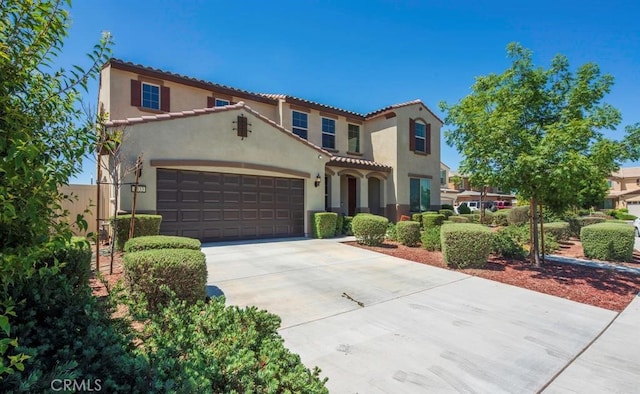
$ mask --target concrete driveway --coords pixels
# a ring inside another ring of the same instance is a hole
[[[331,392],[342,393],[406,393],[443,392],[524,393],[545,390],[560,392],[571,391],[573,379],[588,381],[595,368],[569,368],[577,356],[582,354],[619,314],[614,312],[455,272],[432,267],[341,244],[331,240],[286,240],[257,243],[205,244],[203,250],[207,256],[210,292],[225,294],[228,304],[243,306],[255,305],[278,315],[283,319],[280,331],[288,348],[299,355],[308,367],[319,366]],[[611,385],[605,378],[604,387],[625,389],[626,382]],[[627,376],[632,382],[640,377],[639,373]],[[631,325],[620,336],[634,329]],[[565,369],[572,374],[564,378]],[[595,351],[595,360],[602,353]]]

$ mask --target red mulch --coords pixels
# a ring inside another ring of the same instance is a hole
[[[544,263],[542,267],[537,268],[527,261],[522,261],[499,258],[491,256],[486,267],[482,269],[455,269],[463,273],[504,283],[616,311],[622,311],[640,291],[640,275],[627,274],[608,269],[602,269],[573,265],[550,263]],[[391,241],[387,241],[380,247],[369,247],[346,241],[346,244],[371,250],[385,254],[445,269],[451,269],[444,263],[441,252],[431,252],[419,247],[407,247]],[[561,250],[555,254],[583,258],[581,243],[575,239],[563,244]],[[610,263],[640,268],[640,254],[634,254],[634,261],[630,263]]]
[[[108,284],[109,288],[113,288],[117,282],[122,276],[122,252],[115,252],[113,266],[111,266],[111,257],[107,253],[107,248],[101,250],[99,264],[99,270],[102,277]],[[92,272],[90,280],[90,285],[93,291],[93,295],[100,297],[107,296],[108,292],[107,288],[101,279],[99,279],[95,269],[95,258],[92,262]]]

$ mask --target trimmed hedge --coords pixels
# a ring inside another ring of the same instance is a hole
[[[504,210],[499,210],[493,213],[492,218],[492,224],[496,226],[507,226],[509,225],[508,220],[509,210],[503,209]]]
[[[478,220],[482,224],[489,225],[493,223],[493,212],[492,212],[486,208],[484,211],[484,218],[481,214],[480,217]]]
[[[545,235],[550,234],[554,236],[557,241],[564,241],[569,239],[571,235],[571,231],[569,225],[569,223],[565,222],[553,222],[549,223],[544,223],[543,228]]]
[[[46,248],[39,260],[36,268],[47,267],[53,267],[57,263],[62,265],[60,268],[60,274],[64,276],[70,285],[76,290],[89,285],[89,280],[91,268],[91,264],[92,250],[89,243],[85,238],[77,237],[73,237],[70,242],[66,244],[64,248],[56,249],[53,244]]]
[[[349,236],[353,235],[352,226],[352,224],[353,216],[344,216],[343,218],[343,222],[342,233]]]
[[[156,249],[185,249],[200,250],[201,244],[199,240],[193,238],[174,236],[157,235],[155,236],[146,236],[134,238],[127,241],[124,246],[124,251],[125,253]]]
[[[411,220],[418,223],[422,224],[422,213],[415,213],[411,214]]]
[[[358,243],[373,246],[380,245],[384,240],[389,220],[385,217],[369,214],[358,214],[353,218],[352,225],[352,229]]]
[[[342,235],[343,233],[343,223],[344,219],[343,215],[339,214],[337,214],[336,226],[335,233],[337,235]]]
[[[483,225],[473,224],[452,224],[441,227],[441,242],[443,258],[447,265],[458,268],[481,268],[485,267],[492,248],[492,242],[493,234],[491,230]]]
[[[427,250],[432,251],[441,251],[441,226],[433,226],[435,227],[426,228],[422,234],[421,239],[422,247]]]
[[[596,223],[582,228],[580,234],[584,253],[586,257],[609,261],[632,261],[634,247],[635,235],[634,227],[625,224],[613,223]]]
[[[425,213],[422,217],[422,225],[424,229],[431,227],[437,226],[441,226],[443,222],[446,218],[444,214]]]
[[[160,230],[160,225],[163,217],[160,215],[136,214],[135,217],[135,227],[133,237],[147,236],[154,235],[158,235]],[[122,251],[126,242],[129,238],[129,232],[131,220],[131,215],[129,214],[109,218],[113,229],[117,220],[117,231],[115,235],[116,248],[118,251]]]
[[[522,240],[529,234],[523,234],[528,230],[524,228],[512,226],[504,227],[493,234],[492,245],[492,253],[507,258],[523,259],[527,254],[527,252],[523,246],[524,241]]]
[[[465,214],[469,214],[471,213],[471,209],[466,205],[468,204],[463,204],[465,205],[459,205],[458,208],[458,213],[461,215]]]
[[[515,225],[517,226],[525,224],[529,222],[529,216],[530,206],[517,206],[510,209],[507,218],[508,225]]]
[[[313,221],[314,237],[322,239],[323,238],[330,238],[336,236],[336,229],[338,218],[338,214],[334,212],[319,212],[313,214]]]
[[[469,221],[470,220],[466,217],[459,215],[455,216],[451,216],[449,219],[449,221],[456,223],[468,223]]]
[[[441,214],[445,216],[445,220],[447,220],[449,217],[454,215],[454,213],[455,213],[453,209],[442,209],[438,212]]]
[[[454,206],[450,204],[442,204],[441,207],[442,210],[449,210],[454,211]]]
[[[391,241],[396,241],[397,239],[397,232],[396,225],[390,222],[389,222],[387,226],[386,235],[385,233],[385,238]]]
[[[142,294],[147,302],[147,308],[151,311],[156,311],[170,299],[169,295],[160,287],[166,285],[171,291],[175,292],[177,298],[193,303],[206,298],[206,289],[207,271],[204,253],[198,250],[182,249],[156,249],[134,252],[125,254],[123,258],[124,277],[134,298],[139,298]]]
[[[606,219],[604,217],[584,216],[586,217],[571,217],[566,219],[569,224],[571,236],[580,237],[581,229],[586,226],[593,224],[602,223],[606,222]]]
[[[459,216],[467,218],[468,222],[468,223],[472,223],[479,224],[480,222],[480,214],[478,213],[470,213],[468,214],[460,214]]]
[[[406,221],[404,222],[398,222],[396,225],[396,233],[397,241],[404,245],[409,246],[415,246],[419,243],[420,239],[420,224],[416,222],[410,221]]]

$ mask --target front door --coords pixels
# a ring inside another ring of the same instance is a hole
[[[348,216],[354,216],[356,213],[356,201],[357,203],[356,194],[356,179],[351,177],[348,178]]]

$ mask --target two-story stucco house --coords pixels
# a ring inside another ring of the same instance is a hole
[[[604,201],[603,208],[610,209],[627,208],[630,214],[640,217],[640,167],[628,167],[626,168],[621,168],[617,171],[613,173],[608,177],[609,191]]]
[[[363,114],[286,95],[255,93],[113,59],[103,67],[100,77],[99,109],[108,115],[107,128],[124,129],[125,136],[122,148],[131,162],[143,154],[143,168],[139,181],[145,188],[136,196],[136,213],[157,213],[163,216],[161,233],[195,237],[205,241],[307,235],[311,234],[311,216],[315,211],[335,211],[349,216],[363,211],[383,215],[396,222],[402,214],[440,208],[440,133],[442,121],[419,100],[393,105]],[[121,187],[118,212],[132,210],[133,195],[131,187]],[[124,182],[134,182],[131,174]]]

